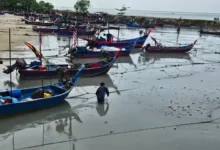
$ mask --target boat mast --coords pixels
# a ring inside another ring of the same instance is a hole
[[[39,43],[40,57],[40,61],[42,64],[42,53],[41,49],[42,41],[41,32],[39,30]]]
[[[10,64],[10,68],[11,70],[11,30],[9,27],[9,54]],[[10,92],[11,98],[12,100],[12,74],[10,70]]]
[[[77,40],[77,47],[78,45],[78,39],[77,26],[77,18],[76,16],[75,26],[75,30],[77,37],[76,36]]]
[[[42,53],[41,49],[42,41],[41,32],[39,30],[39,42],[40,56],[40,60],[42,66]],[[41,76],[42,87],[43,89],[44,82],[43,81],[43,77]]]
[[[109,33],[109,22],[107,22],[108,26],[108,35]]]
[[[118,32],[117,41],[119,41],[119,33],[120,27],[119,25]]]

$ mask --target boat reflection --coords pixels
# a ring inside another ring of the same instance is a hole
[[[150,64],[154,64],[157,61],[161,61],[162,59],[171,60],[169,59],[185,60],[190,60],[188,61],[192,62],[192,60],[189,54],[188,53],[180,54],[158,54],[154,53],[156,54],[145,53],[141,53],[138,59],[138,62],[141,63],[146,64],[146,63]]]
[[[70,104],[68,102],[64,101],[65,102],[55,107],[39,111],[22,114],[17,115],[6,118],[1,118],[0,121],[1,122],[0,135],[2,134],[8,134],[8,136],[12,133],[17,131],[22,130],[26,128],[35,126],[36,125],[40,125],[46,123],[44,122],[49,122],[57,120],[65,120],[68,118],[75,119],[77,122],[82,123],[82,121],[79,116],[74,110],[74,108],[71,108]],[[61,128],[61,123],[58,122],[57,132],[58,131],[60,131],[62,127]],[[7,135],[4,135],[4,138],[7,138]],[[0,136],[0,138],[3,138],[3,135],[2,137]]]
[[[136,67],[135,62],[134,64],[133,60],[130,55],[126,57],[119,57],[117,61],[115,62],[118,63],[126,63],[132,65]]]
[[[102,82],[106,82],[104,83],[109,87],[113,87],[113,88],[115,87],[113,82],[108,74],[106,74],[104,75],[92,77],[81,77],[78,82],[77,85],[78,86],[82,87],[87,86],[100,86],[98,85]],[[40,80],[42,79],[28,80],[22,80],[18,78],[17,79],[18,85],[15,87],[20,89],[22,88],[33,87],[45,85],[49,85],[55,83],[59,82],[58,81],[58,79],[46,79]]]

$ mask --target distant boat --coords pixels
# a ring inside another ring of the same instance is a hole
[[[210,31],[202,29],[203,30],[198,31],[201,33],[199,34],[205,34],[216,35],[220,35],[220,31]]]
[[[69,29],[66,27],[50,26],[52,27],[43,27],[33,26],[33,31],[46,33],[61,32],[65,31],[64,32],[66,31],[69,32]],[[86,29],[86,26],[84,25],[79,25],[75,28],[80,29]]]
[[[162,46],[152,46],[148,45],[145,47],[145,51],[149,53],[185,53],[191,50],[195,44],[196,44],[197,40],[193,43],[185,46],[174,46],[170,47],[164,46],[160,45]],[[157,40],[155,38],[151,38],[155,41]]]
[[[155,28],[156,24],[152,24],[140,25],[133,23],[127,23],[126,25],[127,27],[138,28]]]
[[[219,17],[217,17],[213,19],[215,20],[213,21],[219,21]]]
[[[83,30],[79,30],[77,31],[77,35],[94,35],[98,30],[95,29],[90,31]],[[73,35],[73,31],[65,30],[61,31],[58,31],[59,36],[60,35],[65,35],[63,36],[67,35],[70,36],[68,35]]]
[[[4,15],[4,12],[2,11],[0,11],[0,15]]]
[[[48,22],[36,21],[32,21],[25,19],[21,19],[26,22],[25,23],[25,24],[32,25],[45,26],[54,26],[55,24],[55,22]]]

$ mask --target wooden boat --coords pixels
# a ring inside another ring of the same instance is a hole
[[[124,40],[117,41],[113,41],[111,38],[109,41],[109,39],[106,41],[94,40],[86,38],[80,38],[89,42],[87,43],[90,45],[92,45],[97,48],[101,48],[103,46],[108,46],[112,47],[123,48],[127,47],[131,45],[137,41],[137,45],[136,43],[135,48],[141,48],[144,44],[146,40],[151,32],[151,30],[149,30],[147,34],[143,36],[136,38]],[[112,36],[111,33],[110,35]]]
[[[77,58],[96,58],[103,57],[102,52],[103,54],[103,50],[107,52],[110,57],[114,57],[112,56],[116,55],[117,51],[119,51],[119,49],[114,47],[104,47],[100,49],[87,49],[87,47],[77,47],[77,50],[73,52],[70,52],[71,55]],[[126,47],[128,48],[120,49],[120,56],[128,56],[133,47]]]
[[[91,31],[79,30],[77,31],[77,35],[94,35],[98,30],[95,29]],[[58,34],[61,35],[73,35],[73,31],[66,30],[64,31],[58,31]]]
[[[32,21],[25,19],[23,19],[25,23],[26,24],[31,25],[44,26],[54,26],[55,24],[55,22],[42,22]]]
[[[22,12],[18,12],[20,13],[14,13],[15,16],[24,16],[24,13]]]
[[[80,65],[81,67],[81,64],[76,64],[72,66],[69,66],[72,68],[68,68],[68,64],[64,64],[48,65],[43,66],[41,65],[42,63],[41,62],[33,61],[31,64],[20,67],[18,63],[17,65],[17,62],[21,62],[23,60],[17,60],[15,64],[11,66],[15,66],[17,67],[12,69],[9,67],[3,72],[7,74],[8,74],[14,70],[14,69],[18,69],[19,74],[21,79],[28,79],[47,78],[57,78],[59,75],[58,71],[57,73],[57,69],[58,67],[62,67],[66,68],[67,71],[69,76],[74,76],[77,72]],[[113,64],[117,59],[119,56],[121,52],[121,50],[119,50],[114,56],[114,58],[111,58],[106,61],[102,61],[90,63],[85,64],[85,68],[82,70],[81,75],[82,76],[90,77],[105,74],[109,71]],[[22,62],[22,64],[26,64],[24,63]]]
[[[169,47],[163,46],[152,46],[148,45],[145,47],[145,51],[149,53],[185,53],[190,51],[196,43],[197,41],[197,39],[194,43],[184,46]]]
[[[140,25],[133,23],[127,23],[126,25],[127,27],[138,28],[155,28],[156,24]]]
[[[218,31],[210,31],[204,30],[200,30],[200,34],[205,34],[216,35],[220,35],[220,32]]]
[[[56,26],[47,27],[43,27],[33,26],[33,31],[47,33],[59,32],[62,31],[60,32],[67,31],[68,33],[69,29],[66,27],[60,27],[60,28]],[[86,29],[86,26],[84,25],[81,25],[77,26],[77,29]]]
[[[21,90],[17,89],[11,91],[11,90],[0,92],[1,99],[0,102],[0,115],[10,115],[24,112],[28,111],[32,111],[40,109],[42,109],[54,106],[59,104],[65,100],[65,99],[74,87],[75,86],[82,71],[84,67],[81,67],[76,74],[72,79],[71,83],[61,82],[51,85],[38,87],[22,89]],[[38,93],[36,96],[36,92],[40,90],[38,89],[43,89],[43,93]],[[4,101],[8,102],[10,99],[10,103],[3,103]],[[47,92],[50,91],[52,92]]]

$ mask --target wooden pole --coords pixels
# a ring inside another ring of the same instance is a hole
[[[44,136],[45,128],[44,130],[44,125],[43,123],[43,128],[42,141],[42,147],[44,144]]]
[[[117,41],[119,41],[119,33],[120,27],[118,30],[118,34]]]
[[[11,30],[9,27],[9,52],[10,64],[10,68],[11,70]],[[10,70],[10,92],[11,98],[12,100],[12,74]]]
[[[70,34],[69,36],[69,50],[71,47],[70,42],[71,38]]]
[[[41,48],[42,42],[41,32],[39,32],[39,43],[40,55],[40,60],[42,64],[42,52]]]
[[[13,150],[15,149],[15,144],[14,146],[15,143],[14,134],[13,132],[12,144]]]

